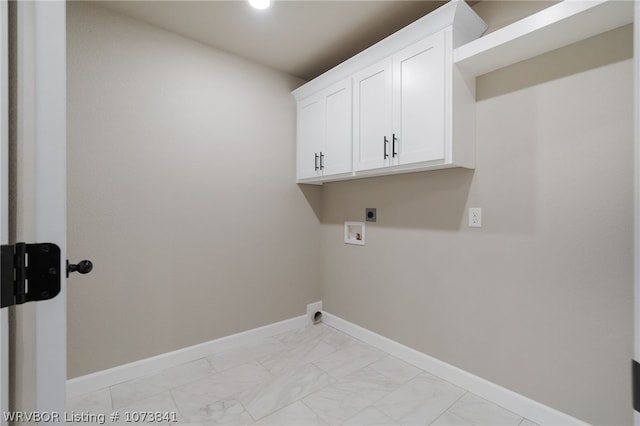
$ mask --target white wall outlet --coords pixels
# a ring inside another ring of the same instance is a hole
[[[468,226],[471,227],[481,227],[482,225],[482,213],[481,208],[469,208],[468,221]]]
[[[320,322],[321,318],[322,310],[322,301],[317,301],[319,302],[312,303],[307,305],[307,316],[310,324],[314,324],[315,323]],[[319,319],[317,313],[319,312],[320,313],[320,317]]]

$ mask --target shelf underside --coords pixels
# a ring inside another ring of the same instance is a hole
[[[465,74],[478,76],[495,70],[568,45],[622,26],[633,22],[633,0],[566,0],[460,47],[454,51],[454,62]]]

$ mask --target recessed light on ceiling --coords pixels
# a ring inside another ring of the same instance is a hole
[[[271,4],[271,0],[248,0],[249,4],[253,7],[260,10],[269,8]]]

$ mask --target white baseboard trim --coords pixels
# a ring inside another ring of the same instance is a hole
[[[322,317],[324,323],[402,360],[418,367],[453,384],[463,388],[502,407],[541,425],[588,425],[587,423],[533,400],[505,388],[468,372],[439,360],[350,322],[324,311]]]
[[[220,351],[234,348],[253,343],[260,339],[273,336],[277,334],[303,327],[308,324],[307,314],[242,332],[192,346],[137,361],[94,373],[67,380],[66,390],[68,399],[86,394],[110,386],[147,375],[188,362],[196,360]]]

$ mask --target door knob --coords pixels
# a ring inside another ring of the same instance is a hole
[[[68,260],[67,261],[67,278],[71,272],[78,272],[81,274],[86,274],[92,271],[93,267],[93,265],[91,261],[87,260],[83,260],[81,261],[77,264],[70,264]]]

